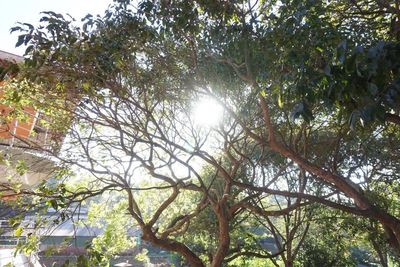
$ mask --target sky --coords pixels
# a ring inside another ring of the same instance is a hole
[[[40,12],[45,11],[52,11],[63,14],[68,13],[78,21],[89,13],[93,15],[103,14],[106,9],[112,2],[112,0],[0,0],[0,50],[23,56],[25,48],[23,47],[15,48],[15,44],[17,41],[18,35],[17,31],[10,35],[10,28],[16,25],[17,22],[24,22],[32,24],[36,26],[39,24],[39,20],[41,16]]]

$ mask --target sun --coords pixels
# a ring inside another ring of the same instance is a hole
[[[203,98],[193,103],[192,110],[192,116],[194,123],[200,126],[208,127],[215,126],[222,120],[223,112],[223,108],[217,101],[213,99],[208,97],[209,98]]]

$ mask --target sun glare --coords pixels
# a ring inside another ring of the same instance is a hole
[[[218,102],[211,98],[203,98],[193,104],[192,111],[192,116],[195,124],[199,125],[200,126],[215,126],[221,121],[223,113],[223,109],[222,107]]]

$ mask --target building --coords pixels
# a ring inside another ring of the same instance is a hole
[[[0,50],[0,194],[0,266],[4,266],[10,263],[18,267],[33,267],[62,266],[66,261],[75,262],[79,256],[87,254],[86,247],[90,241],[104,231],[100,228],[77,226],[70,219],[53,228],[42,229],[39,253],[29,256],[21,254],[14,255],[14,251],[18,241],[25,238],[34,228],[30,226],[35,220],[34,215],[26,215],[21,223],[24,229],[17,237],[13,229],[9,224],[9,219],[19,212],[8,204],[15,199],[16,193],[10,189],[14,187],[33,188],[44,180],[50,179],[55,166],[50,154],[56,154],[58,145],[64,136],[51,131],[45,127],[46,117],[32,107],[23,107],[23,120],[17,119],[13,114],[14,109],[12,105],[1,104],[1,100],[7,80],[18,72],[18,63],[22,62],[24,58]],[[142,243],[137,248],[123,253],[110,262],[110,266],[170,266],[169,253]],[[136,260],[135,257],[144,247],[149,251],[150,262],[145,264]],[[138,229],[129,230],[129,236],[139,240],[141,233]],[[85,218],[88,212],[83,211],[73,215],[80,219]],[[55,215],[50,211],[46,215],[51,222]],[[50,255],[45,252],[53,248],[57,252]],[[48,149],[53,153],[45,153]],[[38,147],[46,149],[37,150]]]
[[[17,239],[14,234],[8,220],[19,212],[11,207],[12,202],[16,197],[15,188],[32,188],[38,184],[43,180],[49,178],[54,168],[54,163],[48,154],[33,149],[35,145],[45,146],[49,144],[51,137],[50,131],[43,126],[40,112],[29,106],[23,108],[23,119],[16,120],[13,105],[7,105],[1,102],[4,92],[3,88],[7,85],[7,81],[18,73],[18,63],[23,62],[23,57],[9,53],[0,50],[0,266],[4,266],[8,263],[12,263],[16,266],[41,266],[38,261],[38,257],[30,257],[20,254],[14,255],[14,251]]]
[[[82,207],[78,212],[74,212],[72,218],[65,221],[58,225],[49,224],[49,226],[34,230],[40,232],[41,239],[39,249],[39,253],[30,255],[17,254],[16,258],[13,255],[14,249],[19,239],[23,239],[26,236],[34,229],[32,224],[35,220],[35,215],[27,215],[21,223],[24,227],[24,231],[18,238],[14,234],[14,230],[10,228],[7,221],[0,221],[3,232],[0,236],[0,267],[12,262],[16,267],[58,267],[65,266],[66,261],[72,263],[77,262],[79,257],[83,256],[87,257],[87,247],[94,238],[103,233],[103,228],[83,224],[75,225],[74,221],[81,220],[86,221],[88,213],[86,208]],[[139,227],[134,227],[128,230],[128,237],[134,239],[136,244],[134,248],[126,250],[110,260],[110,266],[153,267],[165,267],[172,266],[173,259],[170,253],[154,247],[149,244],[140,241],[142,232]],[[148,262],[140,261],[135,257],[145,249],[147,250]],[[58,217],[58,213],[50,209],[45,216],[50,222]],[[174,266],[180,266],[176,261]]]
[[[0,103],[0,185],[3,185],[2,198],[13,198],[12,193],[5,192],[4,189],[7,185],[19,184],[23,187],[29,188],[36,185],[43,180],[49,178],[54,165],[50,156],[38,151],[32,148],[39,146],[42,147],[50,146],[52,134],[47,128],[43,126],[43,115],[32,107],[24,107],[22,111],[25,115],[23,120],[14,119],[13,106]],[[0,50],[0,100],[5,92],[1,89],[6,85],[8,79],[18,71],[18,63],[22,62],[24,58]],[[26,172],[20,168],[26,166]]]

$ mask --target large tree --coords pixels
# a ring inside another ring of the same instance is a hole
[[[57,157],[64,163],[80,167],[93,175],[92,186],[75,192],[62,191],[64,200],[79,201],[107,191],[124,190],[129,204],[129,213],[142,229],[144,240],[180,254],[193,266],[204,266],[203,262],[193,249],[174,237],[185,231],[192,220],[206,209],[214,214],[217,224],[217,244],[211,259],[211,266],[221,266],[229,254],[232,243],[229,237],[236,220],[246,211],[264,217],[285,215],[311,203],[318,203],[368,219],[379,225],[394,250],[400,253],[400,238],[398,164],[399,149],[398,116],[399,107],[398,64],[399,46],[392,21],[398,22],[399,7],[383,1],[368,1],[358,3],[345,1],[141,1],[136,7],[128,1],[116,1],[102,17],[85,16],[81,29],[71,19],[47,11],[39,28],[23,24],[13,29],[23,31],[18,43],[27,45],[25,65],[19,78],[39,86],[14,88],[13,96],[20,94],[30,98],[32,104],[54,118],[53,127],[68,132],[62,151]],[[200,126],[193,120],[192,111],[200,99],[217,102],[224,110],[223,119],[216,125]],[[166,192],[156,202],[151,215],[143,215],[144,206],[138,205],[136,191],[154,189]],[[166,216],[169,207],[187,190],[200,195],[192,206],[173,218]],[[273,195],[287,198],[285,207],[265,206],[264,200]],[[146,188],[139,186],[145,178],[156,182],[156,187]],[[390,194],[382,194],[381,187],[390,188]],[[211,184],[205,169],[214,174]],[[350,4],[352,13],[342,13]],[[211,185],[218,180],[218,190]]]

